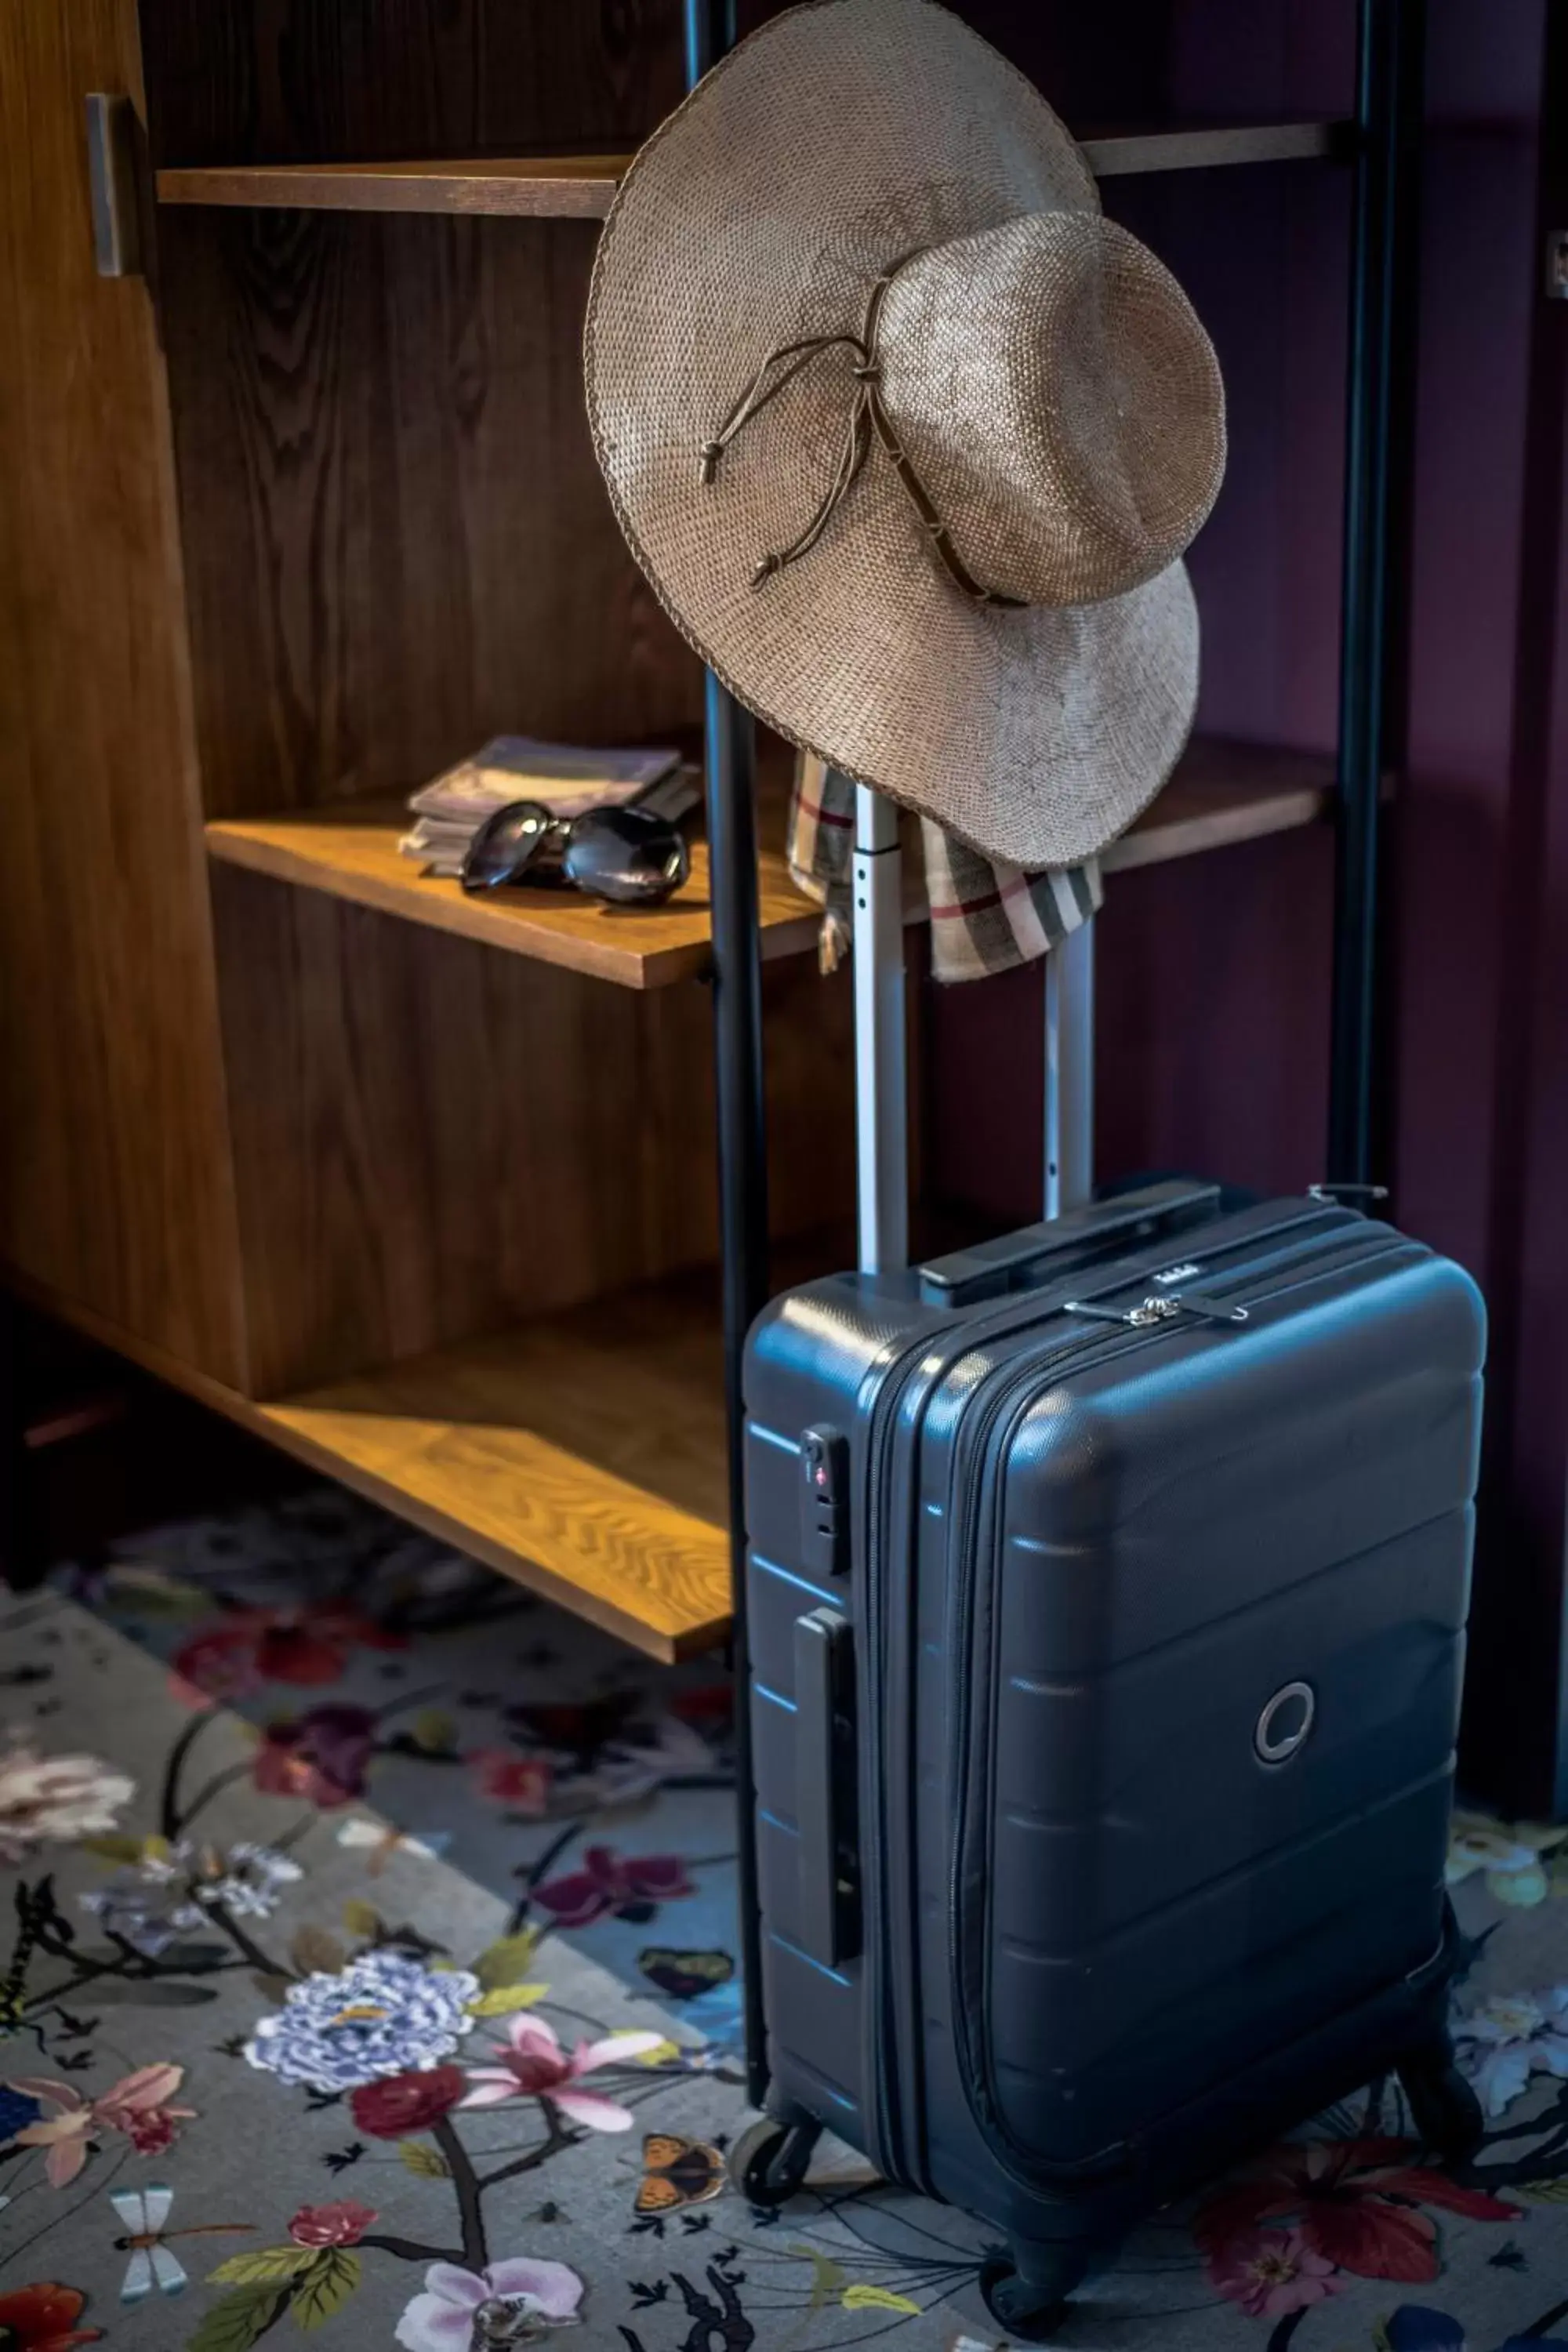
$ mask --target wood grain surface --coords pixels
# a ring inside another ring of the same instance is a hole
[[[716,1230],[710,995],[696,983],[641,994],[219,866],[214,876],[250,1349],[249,1391],[273,1397],[375,1363],[391,1361],[713,1258]],[[847,1210],[854,1182],[847,976],[825,983],[805,958],[769,970],[764,991],[775,1231],[796,1233]]]
[[[207,844],[214,858],[447,932],[635,989],[657,988],[702,973],[710,962],[709,868],[705,840],[694,841],[691,877],[673,898],[658,908],[611,908],[574,894],[520,890],[469,897],[456,881],[426,876],[396,846],[409,822],[402,803],[378,799],[279,818],[255,817],[210,825]],[[821,910],[794,888],[783,852],[783,817],[758,861],[763,957],[773,959],[810,950],[817,935]]]
[[[510,891],[471,898],[455,882],[427,876],[396,846],[410,824],[404,803],[375,800],[285,815],[216,822],[207,828],[208,847],[214,858],[490,946],[642,990],[703,974],[710,963],[710,868],[700,811],[687,821],[692,842],[692,871],[674,898],[657,908],[610,908],[572,893]],[[821,919],[820,908],[795,889],[785,857],[788,801],[795,755],[790,748],[763,732],[758,746],[759,896],[764,960],[814,949]]]
[[[0,1259],[60,1297],[86,1302],[162,1349],[233,1381],[240,1360],[235,1210],[228,1173],[205,870],[184,642],[165,386],[146,283],[95,276],[85,152],[84,92],[140,90],[134,15],[128,0],[72,0],[68,6],[0,0]]]
[[[721,1527],[723,1465],[717,1315],[710,1283],[700,1277],[499,1335],[285,1402],[262,1402],[213,1378],[79,1299],[65,1299],[21,1275],[16,1284],[21,1295],[304,1463],[667,1662],[721,1640],[730,1622],[729,1540]],[[831,1247],[816,1266],[839,1262],[843,1249]]]
[[[409,163],[217,166],[167,170],[157,174],[156,192],[161,205],[403,213],[451,213],[511,216],[605,218],[629,159],[620,155]]]
[[[659,987],[705,970],[710,948],[706,846],[698,839],[689,884],[665,908],[641,910],[598,908],[577,898],[512,893],[469,898],[457,883],[426,877],[396,848],[407,822],[399,803],[375,801],[283,816],[231,820],[208,825],[208,846],[215,859],[491,946],[639,989]],[[1315,823],[1328,812],[1334,785],[1331,761],[1274,749],[1198,738],[1163,793],[1103,858],[1108,873],[1160,863]],[[760,803],[760,907],[764,960],[774,961],[813,950],[820,920],[818,909],[795,889],[784,854],[789,756],[777,751],[764,764]],[[909,919],[923,921],[925,910],[918,863],[909,860]]]
[[[155,191],[162,205],[591,218],[605,218],[631,157],[619,155],[276,164],[226,163],[160,171]],[[1330,158],[1343,150],[1346,125],[1321,121],[1121,132],[1084,138],[1081,147],[1091,168],[1100,178]]]
[[[673,1656],[721,1638],[731,1617],[721,1377],[716,1290],[710,1279],[624,1296],[263,1409],[262,1421],[361,1491],[656,1654]]]
[[[153,94],[153,146],[158,165],[499,155],[632,147],[678,102],[683,84],[679,0],[142,0],[143,33]]]
[[[700,668],[658,606],[616,527],[591,447],[582,392],[580,345],[594,233],[584,224],[173,211],[161,215],[166,331],[185,533],[203,773],[209,815],[249,815],[414,787],[501,730],[586,741],[657,740],[699,719]]]

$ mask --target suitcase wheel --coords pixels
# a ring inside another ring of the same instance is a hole
[[[978,2281],[989,2315],[1012,2336],[1021,2343],[1049,2344],[1057,2340],[1069,2315],[1069,2295],[1089,2273],[1093,2251],[1086,2244],[1063,2243],[1059,2246],[1029,2245],[1020,2261],[1012,2255],[993,2257],[983,2265]]]
[[[763,2118],[745,2130],[728,2151],[728,2168],[731,2184],[752,2206],[767,2211],[785,2205],[805,2184],[811,2158],[823,2127],[817,2121],[785,2125],[770,2118]]]
[[[1401,2062],[1398,2072],[1415,2134],[1426,2148],[1449,2164],[1462,2164],[1475,2154],[1485,2135],[1485,2120],[1477,2095],[1455,2062],[1450,2041],[1446,2034],[1429,2047]]]

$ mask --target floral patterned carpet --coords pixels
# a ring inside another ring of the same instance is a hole
[[[100,1572],[63,1571],[47,1594],[0,1600],[0,2351],[239,2352],[307,2333],[353,2351],[466,2352],[552,2336],[617,2352],[724,2352],[886,2345],[894,2352],[991,2352],[1003,2341],[977,2293],[984,2228],[872,2182],[847,2151],[831,2151],[784,2214],[754,2214],[727,2186],[722,2156],[746,2121],[738,2066],[727,1681],[720,1664],[664,1671],[327,1488],[277,1506],[153,1531]],[[1381,2083],[1145,2230],[1079,2301],[1059,2341],[1115,2352],[1505,2352],[1568,2339],[1568,1831],[1462,1818],[1451,1868],[1470,1965],[1457,1999],[1463,2056],[1489,2116],[1487,2146],[1459,2175],[1426,2166],[1394,2085]]]

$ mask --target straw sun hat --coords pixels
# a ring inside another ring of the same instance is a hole
[[[1182,555],[1210,512],[1225,467],[1224,394],[1213,349],[1179,286],[1143,245],[1102,217],[1093,176],[1066,128],[1020,73],[934,0],[816,0],[774,18],[725,58],[644,146],[617,195],[600,244],[586,326],[587,401],[598,456],[631,548],[678,625],[738,698],[785,736],[996,856],[1030,870],[1080,862],[1124,830],[1167,779],[1190,730],[1196,695],[1199,625]]]

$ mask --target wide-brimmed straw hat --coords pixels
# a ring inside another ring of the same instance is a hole
[[[1136,238],[1103,218],[1089,166],[1050,107],[1015,68],[934,0],[814,0],[773,20],[723,59],[639,152],[616,197],[598,251],[584,339],[589,409],[597,453],[630,546],[677,625],[739,699],[789,739],[998,856],[1030,870],[1080,862],[1123,831],[1164,782],[1187,738],[1196,698],[1199,625],[1181,555],[1210,512],[1225,466],[1224,394],[1213,349],[1175,279]]]

